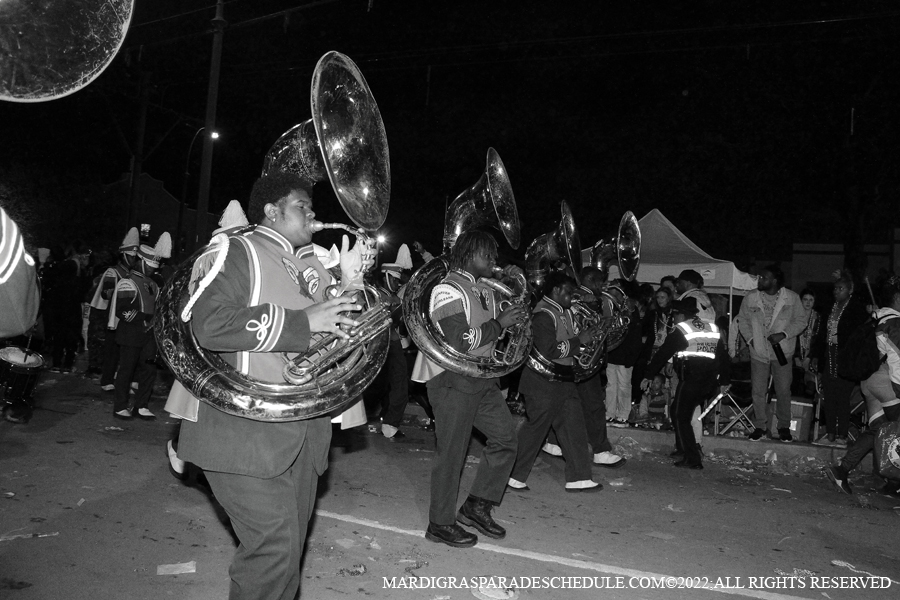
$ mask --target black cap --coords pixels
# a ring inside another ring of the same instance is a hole
[[[686,281],[690,282],[699,287],[703,285],[703,279],[699,272],[691,269],[686,269],[681,272],[677,278],[677,279]]]

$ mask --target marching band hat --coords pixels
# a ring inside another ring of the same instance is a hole
[[[690,282],[699,287],[703,285],[703,279],[699,272],[695,270],[691,269],[686,269],[681,272],[675,280],[682,280]]]
[[[686,315],[695,316],[699,314],[699,309],[697,305],[696,299],[692,297],[672,301],[672,311]]]
[[[218,234],[229,230],[247,226],[249,222],[242,208],[241,204],[238,200],[234,199],[229,202],[218,223],[219,227],[212,232],[213,237]]]
[[[119,252],[127,255],[134,256],[137,252],[140,244],[139,233],[137,227],[133,227],[128,231],[119,248]]]
[[[160,236],[154,248],[144,244],[142,244],[137,248],[137,255],[149,266],[155,268],[159,268],[162,259],[168,259],[171,255],[171,235],[167,232],[163,232]]]

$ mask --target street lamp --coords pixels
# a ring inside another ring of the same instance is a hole
[[[180,204],[175,238],[179,256],[182,250],[181,238],[183,219],[184,208],[187,201],[190,173],[189,168],[193,145],[200,133],[206,129],[205,125],[197,130],[192,138],[186,157],[185,168],[183,180],[183,189]],[[213,140],[219,139],[219,132],[213,131],[209,137]]]

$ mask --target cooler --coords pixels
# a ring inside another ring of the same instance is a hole
[[[814,415],[814,405],[802,397],[793,397],[791,404],[791,416],[790,431],[795,441],[802,442],[811,442],[811,427]],[[767,406],[767,416],[769,433],[774,439],[778,439],[778,424],[775,416],[776,400],[771,400]]]

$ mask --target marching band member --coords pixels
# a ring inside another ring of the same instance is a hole
[[[127,276],[117,283],[110,311],[110,320],[118,319],[115,337],[120,349],[120,359],[114,382],[115,397],[113,409],[114,417],[120,419],[130,419],[135,415],[143,419],[154,419],[155,415],[148,408],[156,373],[154,361],[156,354],[156,341],[152,328],[152,320],[155,313],[159,287],[152,277],[160,265],[161,260],[171,255],[171,240],[169,234],[164,232],[160,237],[155,247],[140,245],[137,252],[138,260]],[[133,408],[128,408],[132,378],[138,382]]]
[[[36,321],[40,305],[40,290],[36,272],[34,259],[25,251],[23,239],[17,225],[1,206],[0,209],[0,339],[18,336],[31,329]]]
[[[511,488],[527,490],[526,482],[542,444],[550,428],[554,428],[565,458],[566,492],[600,491],[603,485],[592,481],[591,458],[588,449],[588,440],[579,393],[574,382],[552,381],[541,375],[529,365],[523,372],[519,387],[524,395],[528,419],[519,432],[517,454],[508,484]],[[544,357],[563,367],[572,367],[575,356],[582,347],[590,342],[596,333],[595,327],[576,334],[571,310],[572,295],[577,288],[575,281],[562,271],[554,271],[546,277],[543,296],[534,308],[532,322],[534,348],[531,352],[538,352]]]
[[[411,269],[412,265],[408,248],[405,244],[399,249],[396,263],[383,263],[380,268],[382,273],[383,293],[390,298],[390,308],[392,321],[388,353],[384,369],[388,378],[388,398],[381,416],[382,423],[381,432],[387,439],[400,439],[406,436],[399,428],[409,399],[408,385],[409,379],[406,356],[401,341],[400,327],[402,323],[401,303],[403,288],[402,278],[404,270]]]
[[[100,383],[102,391],[114,391],[114,380],[119,358],[119,347],[116,341],[115,329],[119,320],[113,315],[109,316],[109,304],[119,281],[127,277],[135,261],[138,248],[140,244],[139,233],[137,227],[132,227],[125,236],[118,250],[119,255],[117,264],[107,269],[100,278],[91,302],[92,321],[94,321],[93,314],[97,314],[97,320],[105,331],[102,349],[102,367]]]
[[[690,297],[673,301],[672,307],[676,322],[675,330],[669,335],[649,363],[641,384],[641,389],[648,389],[651,380],[663,367],[670,358],[675,357],[675,366],[679,379],[676,395],[676,405],[674,419],[676,443],[676,452],[682,451],[685,458],[673,464],[679,467],[703,469],[701,452],[691,424],[695,409],[715,394],[718,386],[719,391],[724,392],[730,387],[729,371],[730,361],[720,333],[717,327],[698,316],[700,312],[696,298]]]
[[[248,217],[259,224],[253,231],[230,237],[224,264],[193,307],[192,329],[200,345],[220,356],[239,372],[266,381],[283,383],[283,352],[305,351],[313,333],[333,333],[345,340],[349,336],[340,327],[359,325],[346,312],[362,309],[353,296],[326,297],[336,282],[318,258],[311,242],[316,226],[308,182],[294,174],[276,171],[257,180],[251,193]],[[182,419],[177,456],[202,468],[215,497],[228,514],[239,543],[230,568],[230,600],[297,598],[300,586],[300,564],[309,520],[313,511],[319,474],[325,472],[332,430],[329,416],[287,422],[263,422],[223,412],[202,401],[197,407],[196,421]],[[356,244],[351,252],[346,235],[339,256],[342,286],[360,280],[362,268],[372,264],[371,254]]]
[[[506,481],[515,460],[516,436],[514,423],[496,378],[486,379],[470,377],[446,370],[427,381],[427,389],[435,417],[436,452],[432,468],[429,522],[426,532],[426,539],[456,547],[470,547],[477,543],[477,536],[460,527],[457,522],[473,527],[488,537],[502,539],[507,532],[491,516],[491,508],[502,500]],[[458,237],[450,255],[450,271],[433,290],[430,300],[431,319],[438,327],[449,345],[460,352],[478,356],[490,355],[502,330],[524,320],[526,316],[524,307],[513,305],[500,312],[492,289],[478,282],[479,278],[491,278],[497,256],[497,244],[490,234],[479,231],[466,231]],[[467,501],[456,511],[456,503],[461,473],[473,426],[488,438]]]

